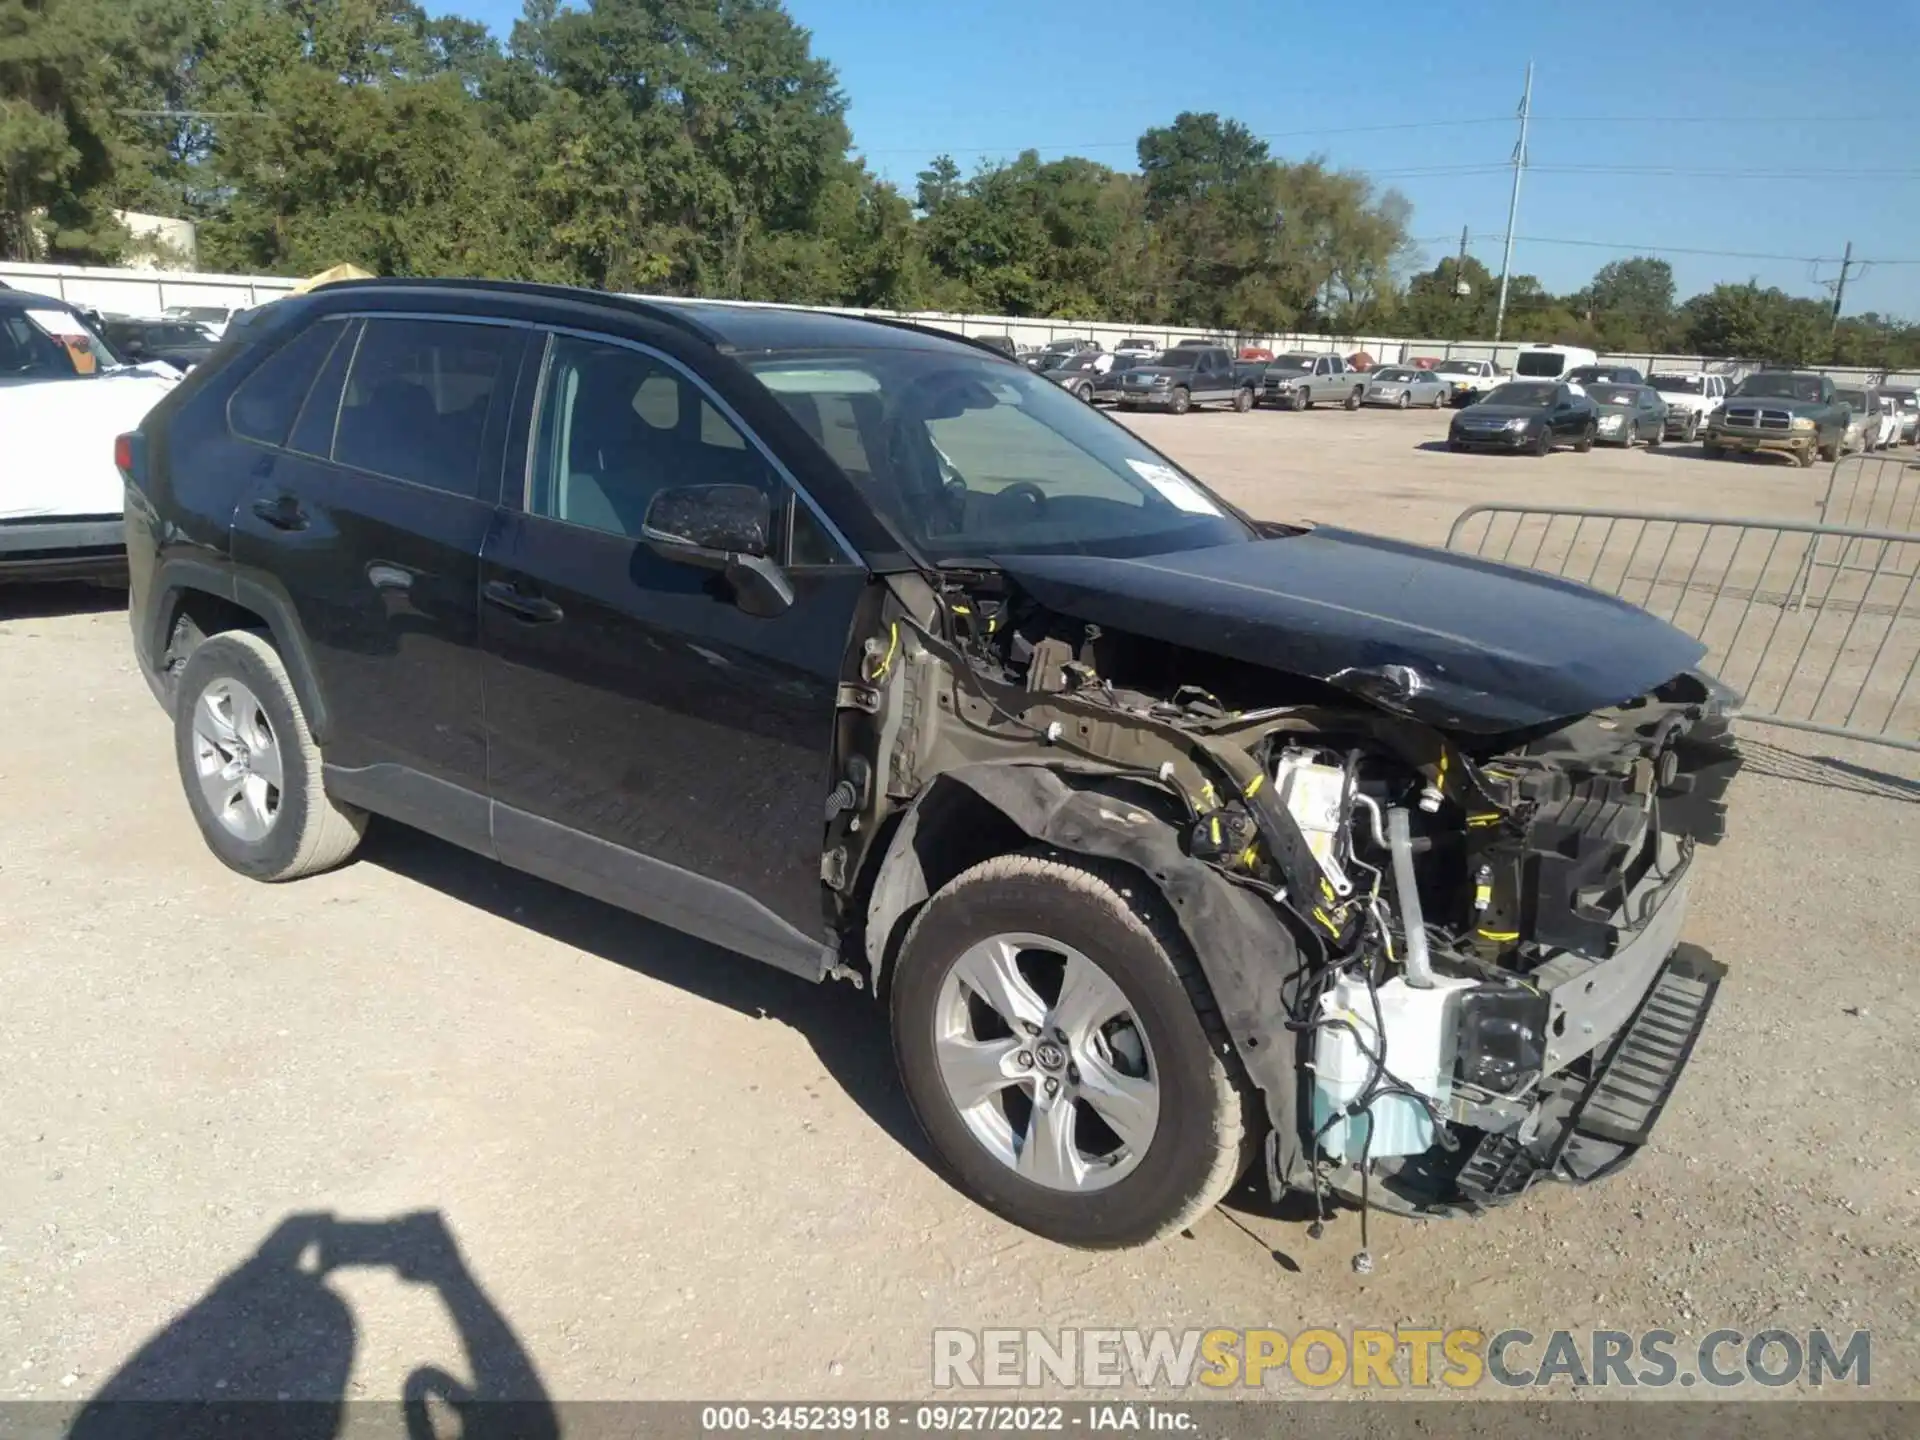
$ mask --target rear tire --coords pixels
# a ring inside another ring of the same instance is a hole
[[[322,761],[281,658],[268,640],[251,631],[217,633],[194,650],[180,672],[175,704],[176,758],[188,804],[208,846],[227,867],[261,881],[284,881],[323,871],[343,863],[359,844],[368,818],[363,810],[334,801],[323,789]]]
[[[1012,854],[990,859],[955,878],[929,901],[905,935],[889,1001],[895,1052],[908,1098],[933,1147],[960,1188],[997,1215],[1060,1243],[1096,1249],[1141,1245],[1187,1228],[1226,1194],[1244,1166],[1249,1117],[1259,1114],[1201,973],[1180,930],[1162,917],[1152,888],[1130,871],[1054,854]],[[1080,1013],[1118,1018],[1075,1026],[1072,1006],[1058,1005],[1066,976],[1077,976],[1074,994],[1094,997]],[[1056,1082],[1051,1121],[1042,1123],[1042,1086]],[[1135,1150],[1122,1128],[1150,1137]],[[1009,1023],[1002,1007],[1033,1018]]]

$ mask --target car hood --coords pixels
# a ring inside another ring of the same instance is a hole
[[[1468,407],[1459,413],[1456,419],[1480,418],[1499,421],[1517,418],[1544,419],[1548,412],[1543,408],[1535,406],[1499,405],[1480,403]]]
[[[1494,735],[1540,725],[1633,698],[1699,662],[1704,646],[1637,607],[1558,577],[1331,526],[1282,538],[1130,559],[1059,555],[1008,556],[995,562],[1040,604],[1080,620],[1318,680],[1441,729]]]

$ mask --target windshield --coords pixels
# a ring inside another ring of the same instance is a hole
[[[1850,406],[1855,409],[1864,409],[1867,405],[1867,398],[1864,391],[1851,389],[1837,389],[1834,393],[1837,400]]]
[[[1697,374],[1690,375],[1654,375],[1649,383],[1656,389],[1665,393],[1702,393],[1705,387],[1705,376]]]
[[[50,301],[43,305],[31,303],[25,308],[0,311],[0,380],[25,380],[86,378],[122,364],[104,339],[77,314]]]
[[[1420,372],[1413,370],[1401,368],[1387,368],[1374,372],[1372,378],[1377,381],[1383,381],[1393,383],[1404,383],[1416,380]]]
[[[1482,403],[1489,405],[1503,405],[1521,407],[1543,408],[1552,403],[1557,392],[1557,386],[1550,384],[1528,383],[1514,383],[1500,386],[1493,390]]]
[[[1058,368],[1069,371],[1083,371],[1095,369],[1102,354],[1097,351],[1083,351],[1066,359]]]
[[[1639,395],[1637,387],[1621,384],[1594,384],[1586,387],[1589,396],[1596,404],[1633,406],[1638,404]]]
[[[1278,371],[1290,373],[1303,373],[1312,370],[1316,357],[1308,355],[1283,355],[1276,358],[1268,364],[1267,369],[1271,371]]]
[[[1248,528],[1206,490],[1128,431],[1046,380],[978,357],[944,351],[890,349],[778,355],[748,362],[749,369],[824,447],[864,496],[932,560],[1028,553],[1072,553],[1131,556],[1241,542],[1253,538]]]
[[[1463,375],[1477,375],[1481,373],[1478,362],[1459,360],[1445,360],[1432,367],[1435,373]]]
[[[1796,374],[1789,372],[1762,372],[1743,379],[1733,392],[1733,396],[1745,398],[1780,398],[1818,402],[1821,398],[1822,381],[1820,376]]]

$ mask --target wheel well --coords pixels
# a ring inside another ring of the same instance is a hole
[[[236,602],[203,590],[187,588],[178,592],[167,627],[162,665],[163,670],[176,670],[207,637],[230,630],[266,630],[267,626],[263,617]]]
[[[873,995],[883,997],[897,951],[914,915],[930,897],[963,872],[984,861],[1032,846],[1033,838],[969,786],[937,781],[884,845],[874,845],[872,870],[864,889],[862,911],[866,917],[865,947]]]

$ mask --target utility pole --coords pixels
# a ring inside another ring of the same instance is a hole
[[[1834,284],[1834,297],[1831,310],[1830,335],[1836,330],[1841,314],[1845,288],[1853,265],[1851,258],[1852,245],[1850,239],[1846,244],[1840,273]]]
[[[1519,109],[1519,137],[1513,152],[1513,177],[1494,334],[1496,343],[1502,338],[1508,295],[1517,212],[1522,176],[1527,164],[1527,138],[1530,117],[1533,63],[1529,60],[1522,100]]]

